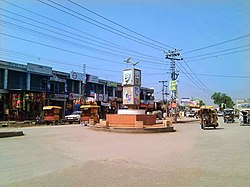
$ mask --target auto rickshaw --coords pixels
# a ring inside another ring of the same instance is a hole
[[[43,119],[44,123],[46,123],[48,126],[51,122],[53,125],[57,125],[60,122],[62,124],[60,112],[62,108],[63,107],[55,106],[45,106],[43,107],[44,115],[44,121]]]
[[[202,106],[200,109],[200,116],[201,122],[200,120],[201,126],[201,128],[205,130],[208,127],[213,127],[214,129],[219,126],[218,121],[217,123],[218,119],[218,118],[215,110],[213,106]]]
[[[250,125],[250,109],[241,109],[240,112],[240,117],[239,118],[241,127],[243,125]]]
[[[230,108],[226,108],[225,110],[224,108],[224,123],[227,123],[232,122],[232,124],[235,120],[234,119],[234,109]]]
[[[88,103],[84,105],[80,106],[81,112],[82,110],[80,121],[82,124],[86,124],[84,125],[90,124],[90,120],[93,120],[94,123],[98,123],[99,122],[99,118],[98,111],[99,107],[95,102],[93,103]]]

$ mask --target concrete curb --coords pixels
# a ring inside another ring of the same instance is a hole
[[[123,128],[107,127],[97,127],[89,126],[88,128],[93,130],[100,131],[112,132],[119,133],[138,133],[136,134],[141,133],[162,133],[171,132],[175,132],[174,128],[172,127],[155,128]]]
[[[14,131],[10,132],[0,132],[0,138],[12,137],[17,136],[23,136],[24,135],[23,131]]]

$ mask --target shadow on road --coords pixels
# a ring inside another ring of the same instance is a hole
[[[201,121],[199,119],[195,119],[185,120],[178,119],[177,122],[178,123],[185,123],[196,122]]]
[[[207,128],[204,130],[223,130],[225,128],[220,127],[218,128],[213,129],[215,128]]]

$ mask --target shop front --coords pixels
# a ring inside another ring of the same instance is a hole
[[[51,94],[50,97],[49,105],[54,106],[58,106],[62,107],[62,113],[60,115],[64,116],[65,114],[66,104],[68,97],[68,95],[66,94]]]
[[[17,121],[30,120],[35,120],[36,116],[40,115],[45,101],[45,93],[38,92],[18,91],[10,91],[10,93],[6,94],[5,94],[4,98],[3,107],[3,111],[4,115],[3,116],[3,120],[13,120]]]

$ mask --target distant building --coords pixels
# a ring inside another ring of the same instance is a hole
[[[238,99],[240,100],[236,100],[236,103],[235,108],[239,110],[246,108],[250,108],[250,99]]]

